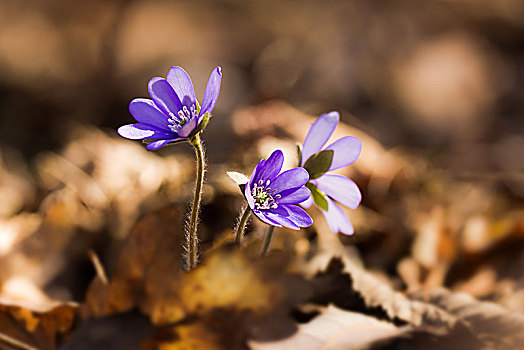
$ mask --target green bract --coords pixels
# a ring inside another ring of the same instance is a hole
[[[303,167],[307,170],[310,176],[310,179],[314,179],[318,178],[324,174],[329,170],[332,163],[334,152],[333,150],[323,150],[309,157],[305,163]]]

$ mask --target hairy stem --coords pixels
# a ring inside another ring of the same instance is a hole
[[[269,225],[263,244],[260,254],[261,257],[265,256],[268,250],[273,233],[275,227],[271,225]]]
[[[188,270],[191,270],[195,268],[197,264],[198,248],[197,227],[202,191],[204,176],[204,150],[198,133],[190,141],[194,148],[197,160],[196,176],[193,204],[192,204],[189,228],[187,236],[187,258],[186,265]]]
[[[249,205],[246,205],[246,206],[241,217],[236,231],[235,242],[236,244],[240,244],[241,239],[243,236],[244,230],[251,212]]]

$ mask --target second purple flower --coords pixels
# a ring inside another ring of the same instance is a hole
[[[252,211],[260,220],[270,225],[279,227],[283,226],[291,229],[298,230],[302,227],[308,227],[314,222],[309,215],[301,208],[297,204],[302,202],[310,197],[310,191],[304,185],[308,182],[309,178],[308,172],[302,168],[295,168],[280,173],[283,164],[284,158],[282,151],[276,149],[267,160],[263,159],[256,166],[249,180],[245,185],[245,196]]]

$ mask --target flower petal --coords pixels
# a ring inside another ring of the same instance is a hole
[[[257,180],[258,175],[262,170],[264,167],[266,161],[265,159],[261,159],[263,160],[259,161],[253,171],[250,177],[250,187],[254,186],[253,185]]]
[[[301,206],[304,208],[310,208],[314,203],[313,199],[310,195],[310,197],[304,201],[300,203],[300,207]]]
[[[137,121],[143,123],[152,125],[169,132],[167,117],[155,104],[151,99],[140,98],[136,98],[130,102],[129,107],[129,111]]]
[[[198,118],[195,117],[191,119],[180,129],[179,134],[179,135],[183,137],[187,137],[195,130],[198,125]]]
[[[244,190],[245,193],[244,194],[248,203],[249,206],[253,211],[255,207],[255,202],[253,197],[251,193],[251,185],[249,181],[248,183],[246,183]]]
[[[299,187],[298,189],[294,188],[280,192],[279,194],[281,197],[280,199],[276,199],[277,204],[295,204],[300,203],[304,201],[309,198],[311,194],[310,190],[304,187]]]
[[[202,106],[200,111],[199,118],[208,112],[211,113],[214,107],[219,96],[220,89],[222,76],[221,67],[216,67],[212,72],[210,76],[206,86],[202,103]]]
[[[335,200],[352,209],[356,209],[360,203],[361,199],[361,193],[357,185],[351,180],[344,176],[326,174],[315,180],[315,183],[319,190],[320,190]]]
[[[305,169],[301,168],[293,168],[282,173],[274,180],[270,183],[270,187],[278,193],[290,189],[300,187],[307,183],[309,179],[309,174]]]
[[[117,131],[119,135],[126,138],[135,140],[146,139],[166,139],[173,138],[174,134],[163,131],[154,126],[148,124],[140,123],[130,124],[119,127]]]
[[[182,107],[180,100],[175,92],[171,86],[165,79],[158,77],[154,77],[149,81],[148,86],[148,90],[151,97],[158,108],[168,116],[172,113],[176,116],[178,112]]]
[[[300,227],[307,227],[313,224],[313,220],[307,213],[307,212],[298,206],[294,205],[285,205],[281,207],[286,210],[288,213],[288,218]]]
[[[172,87],[179,98],[183,105],[190,107],[196,104],[196,99],[193,85],[189,76],[183,68],[176,66],[172,66],[167,75],[167,80]]]
[[[280,224],[285,227],[295,230],[299,230],[301,228],[291,220],[288,213],[283,207],[278,207],[280,208],[263,211],[265,212],[262,213],[268,218]]]
[[[331,231],[335,233],[340,232],[346,235],[352,235],[354,231],[353,227],[346,214],[342,211],[343,210],[334,203],[331,199],[327,198],[328,204],[328,211],[321,210],[328,224]]]
[[[329,171],[344,167],[352,163],[357,160],[361,152],[362,146],[361,141],[354,137],[348,136],[340,139],[329,145],[325,150],[333,150],[334,152],[332,162]]]
[[[339,113],[335,111],[321,115],[314,123],[313,123],[308,133],[304,142],[302,153],[302,165],[307,161],[310,156],[320,151],[323,146],[327,141],[330,137],[334,131],[339,121]]]
[[[284,160],[283,154],[281,150],[275,150],[265,162],[264,166],[262,167],[260,172],[256,176],[255,181],[263,180],[265,181],[270,180],[272,181],[279,173],[282,167]]]
[[[267,211],[253,210],[253,213],[262,221],[267,224],[278,227],[282,227],[282,225],[276,221],[272,219],[267,216],[268,212]]]
[[[176,137],[178,138],[173,138],[169,139],[161,140],[154,141],[149,143],[146,148],[150,151],[156,150],[160,148],[173,141],[181,139],[180,137]]]

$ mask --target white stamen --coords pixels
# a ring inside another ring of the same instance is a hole
[[[278,208],[278,204],[275,201],[271,194],[271,188],[267,186],[270,184],[271,180],[259,180],[258,183],[254,183],[251,193],[255,202],[255,209],[260,209],[265,210]],[[274,195],[275,189],[273,193]]]
[[[187,106],[183,106],[181,110],[180,110],[175,114],[171,112],[169,114],[169,118],[167,120],[170,125],[167,125],[172,132],[177,133],[179,132],[183,125],[185,125],[188,121],[197,116],[196,109],[194,105],[193,105],[188,108]]]

